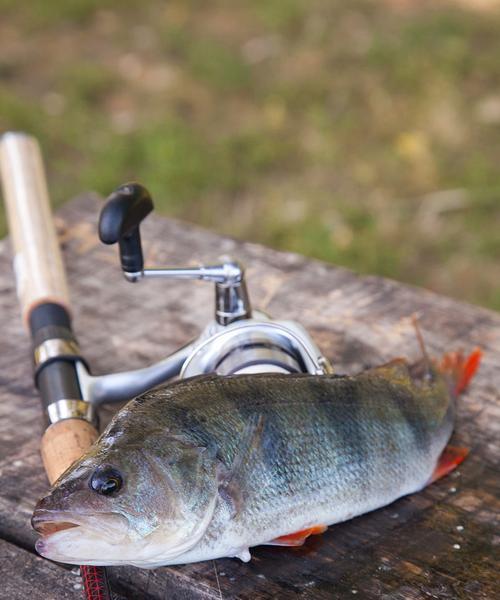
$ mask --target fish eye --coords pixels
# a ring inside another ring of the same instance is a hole
[[[109,466],[104,466],[96,468],[90,480],[90,487],[92,489],[100,494],[108,496],[113,494],[119,491],[123,484],[123,478],[120,472],[116,468]]]

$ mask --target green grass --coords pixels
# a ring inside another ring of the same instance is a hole
[[[500,310],[500,60],[500,13],[468,11],[451,2],[435,8],[415,1],[410,10],[396,11],[391,3],[356,0],[346,3],[323,0],[263,0],[234,3],[228,0],[152,1],[143,5],[115,0],[31,2],[29,7],[9,0],[0,0],[3,53],[0,59],[0,130],[23,129],[40,138],[48,168],[52,199],[56,205],[89,188],[105,195],[125,180],[138,179],[151,189],[158,211],[191,220],[227,234],[310,255],[366,273],[376,273],[417,284]],[[6,229],[0,212],[0,233]]]

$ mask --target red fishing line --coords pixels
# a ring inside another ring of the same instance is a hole
[[[106,572],[104,567],[97,566],[81,565],[80,571],[83,582],[85,594],[87,600],[111,600],[111,594]]]

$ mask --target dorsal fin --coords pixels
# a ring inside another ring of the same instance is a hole
[[[419,346],[421,351],[422,357],[422,365],[424,369],[424,377],[428,380],[432,378],[432,368],[430,359],[427,351],[422,333],[419,324],[418,320],[418,316],[416,313],[412,315],[412,323],[415,330],[416,335]]]
[[[364,374],[379,374],[385,378],[393,380],[398,380],[406,382],[410,380],[410,376],[408,366],[406,359],[399,357],[381,365],[371,368],[364,372]]]

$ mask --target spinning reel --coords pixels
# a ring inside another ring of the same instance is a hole
[[[198,338],[163,360],[146,368],[101,376],[91,376],[82,361],[78,363],[78,376],[84,399],[96,405],[130,399],[176,376],[182,378],[211,373],[225,375],[266,372],[323,374],[332,372],[331,366],[302,326],[292,321],[274,320],[262,312],[252,309],[246,285],[244,268],[238,263],[231,261],[216,265],[180,268],[155,267],[145,269],[139,225],[153,209],[152,197],[144,187],[135,182],[120,187],[111,194],[101,212],[99,223],[99,237],[104,244],[118,244],[122,271],[128,282],[137,283],[151,278],[200,280],[215,283],[215,314]]]

